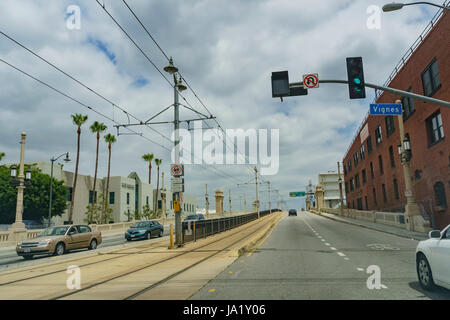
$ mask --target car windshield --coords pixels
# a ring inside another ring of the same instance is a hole
[[[131,228],[144,228],[148,226],[149,224],[149,222],[138,222],[131,226]]]
[[[185,220],[197,220],[199,218],[198,215],[191,215],[187,216]]]
[[[69,227],[70,226],[61,226],[57,227],[51,227],[47,228],[40,233],[39,234],[38,236],[49,236],[64,235]]]

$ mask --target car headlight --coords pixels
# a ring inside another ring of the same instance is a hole
[[[51,242],[51,239],[44,239],[46,240],[41,240],[39,243],[40,246],[47,245]]]
[[[17,245],[19,246],[22,246],[23,242],[21,241],[19,242],[18,243]]]

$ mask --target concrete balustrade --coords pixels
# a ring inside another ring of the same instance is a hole
[[[343,209],[343,216],[351,218],[358,220],[363,220],[376,223],[394,226],[401,228],[406,229],[406,225],[404,221],[404,214],[402,213],[383,212],[373,211],[367,211],[351,209]],[[321,207],[320,212],[330,213],[331,214],[340,215],[340,209],[322,208]]]

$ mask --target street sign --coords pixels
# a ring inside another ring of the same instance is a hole
[[[174,212],[179,212],[181,211],[180,202],[179,200],[174,200],[173,203]]]
[[[184,174],[184,168],[182,164],[171,164],[171,172],[172,176],[183,176]]]
[[[402,113],[402,105],[400,104],[370,104],[370,112],[369,110],[370,115],[401,115]]]
[[[316,72],[315,74],[311,74],[303,75],[303,85],[305,89],[319,88],[319,80],[318,75]]]
[[[304,192],[290,192],[289,195],[291,197],[303,197],[307,194]]]
[[[184,178],[178,177],[172,177],[171,180],[171,186],[172,192],[184,192]]]

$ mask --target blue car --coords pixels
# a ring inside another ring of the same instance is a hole
[[[142,221],[136,223],[129,228],[125,233],[125,239],[128,241],[140,239],[149,239],[153,236],[163,237],[164,227],[157,221]]]

